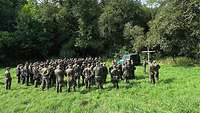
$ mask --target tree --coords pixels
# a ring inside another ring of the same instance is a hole
[[[139,52],[140,52],[146,47],[147,47],[146,37],[144,32],[144,28],[141,27],[136,25],[135,27],[134,25],[134,27],[129,24],[131,23],[127,23],[125,26],[124,31],[124,37],[126,37],[127,49],[132,49],[128,51],[130,51],[133,50]]]
[[[20,9],[26,2],[26,0],[1,0],[0,3],[0,19],[1,17],[0,26],[0,31],[6,31],[13,32],[15,31],[17,13]]]
[[[98,21],[98,17],[99,19],[101,9],[99,5],[97,0],[79,0],[77,6],[77,12],[79,27],[79,32],[78,30],[79,35],[76,39],[76,46],[82,48],[83,50],[81,51],[86,51],[83,49],[87,49],[90,48],[96,50],[96,54],[98,54],[102,49],[102,43],[100,38],[99,40],[99,34]],[[82,53],[85,54],[87,53]],[[87,52],[89,52],[88,50]]]
[[[153,20],[150,24],[150,31],[148,34],[148,41],[151,45],[151,47],[159,45],[163,50],[174,57],[178,55],[185,56],[191,56],[189,57],[195,56],[199,56],[200,25],[199,23],[200,17],[200,1],[194,0],[169,0],[163,4],[159,11],[156,15],[155,20]]]
[[[131,26],[139,25],[140,26],[146,26],[147,21],[149,20],[149,16],[147,16],[147,13],[143,10],[145,9],[141,4],[140,2],[129,0],[109,0],[109,2],[106,2],[104,9],[103,7],[103,12],[100,17],[99,19],[99,23],[101,36],[105,40],[105,44],[107,48],[113,49],[112,52],[117,50],[123,46],[126,45],[125,40],[123,34],[125,33],[123,33],[126,22],[127,23],[131,24]]]

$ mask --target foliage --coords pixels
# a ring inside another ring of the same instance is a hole
[[[144,32],[144,28],[137,26],[137,25],[133,27],[129,24],[131,23],[129,23],[125,25],[124,32],[124,36],[127,42],[127,45],[129,42],[129,46],[128,44],[127,47],[132,49],[138,52],[142,52],[140,51],[145,48],[147,46],[146,41],[146,37]]]
[[[141,5],[139,2],[130,0],[111,0],[108,2],[106,2],[104,9],[103,7],[103,12],[100,17],[99,20],[99,24],[101,37],[103,37],[106,42],[107,48],[110,48],[114,50],[114,51],[119,48],[126,44],[124,42],[124,39],[123,34],[124,28],[126,23],[130,23],[132,25],[141,25],[141,26],[145,24],[146,18],[147,17],[145,14],[144,10],[143,10]],[[110,47],[111,46],[113,47]]]
[[[158,45],[166,52],[171,55],[174,56],[182,56],[199,57],[199,47],[200,27],[199,29],[200,11],[199,6],[200,2],[195,0],[168,0],[160,9],[160,10],[156,15],[155,20],[154,20],[150,22],[150,26],[151,28],[149,33],[148,34],[148,38],[149,36],[148,42],[150,42],[152,47]]]
[[[26,2],[26,0],[1,0],[0,3],[0,19],[1,17],[0,26],[0,31],[6,31],[11,32],[15,31],[17,13],[20,9]]]
[[[27,60],[41,60],[54,57],[74,57],[97,56],[105,56],[111,57],[116,54],[126,52],[133,52],[135,51],[140,52],[150,45],[152,50],[163,51],[159,56],[182,56],[200,58],[200,27],[199,23],[200,17],[199,1],[195,0],[148,0],[147,4],[143,5],[137,0],[69,0],[4,0],[0,2],[0,16],[1,20],[0,25],[0,51],[1,55],[0,59],[0,63],[8,65],[13,64]]]

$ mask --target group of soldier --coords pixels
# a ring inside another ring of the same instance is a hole
[[[150,83],[155,84],[157,81],[158,83],[159,78],[159,74],[160,66],[157,62],[152,60],[153,61],[146,61],[144,60],[143,64],[144,70],[144,74],[148,73],[146,71],[147,64],[149,64],[149,79]]]
[[[106,81],[108,73],[110,73],[111,77],[111,81],[113,85],[114,88],[119,88],[118,84],[120,80],[124,80],[128,84],[130,79],[135,79],[135,72],[136,68],[134,62],[131,60],[124,61],[126,62],[122,65],[118,64],[114,59],[112,62],[112,66],[108,68],[106,66],[102,61],[101,58],[96,58],[89,57],[85,58],[81,58],[59,59],[55,59],[47,60],[43,62],[38,62],[21,64],[17,65],[16,70],[17,82],[20,84],[24,84],[28,86],[30,85],[34,85],[36,87],[40,86],[42,90],[47,90],[50,88],[55,86],[56,88],[57,93],[62,92],[62,87],[66,86],[69,93],[72,89],[75,91],[77,87],[85,86],[89,91],[91,87],[95,86],[99,89],[103,89],[103,86]],[[158,80],[159,71],[158,67],[159,65],[154,62],[150,62],[152,63],[149,63],[150,67],[150,81],[155,84],[155,80]],[[6,68],[5,77],[5,81],[6,89],[10,89],[12,80],[12,78],[9,72],[10,68]]]

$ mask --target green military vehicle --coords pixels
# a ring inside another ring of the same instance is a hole
[[[127,60],[132,60],[133,61],[135,65],[140,65],[141,59],[140,61],[140,57],[138,53],[132,53],[128,54],[123,55],[123,56],[119,61],[118,59],[117,64],[122,64],[120,65],[124,64]]]

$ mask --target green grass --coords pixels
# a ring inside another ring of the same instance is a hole
[[[3,76],[4,70],[0,68],[0,78],[2,82],[0,82],[0,113],[65,113],[126,113],[196,113],[200,112],[200,67],[186,67],[166,65],[161,65],[160,76],[160,82],[156,85],[152,85],[148,83],[148,77],[144,76],[142,72],[143,72],[142,67],[137,67],[136,76],[137,74],[137,80],[133,81],[129,84],[125,84],[123,80],[120,83],[120,90],[113,89],[111,83],[107,83],[104,90],[98,90],[94,88],[89,92],[84,89],[86,88],[81,88],[74,92],[68,93],[65,91],[58,95],[53,87],[48,91],[41,91],[40,88],[35,88],[32,86],[27,87],[23,85],[19,85],[16,83],[16,79],[14,70],[12,70],[13,81],[12,90],[8,91],[4,90],[3,80]]]

